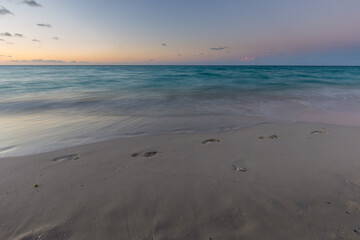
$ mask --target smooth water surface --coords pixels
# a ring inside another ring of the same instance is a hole
[[[360,67],[300,67],[244,66],[0,66],[0,156],[10,156],[27,154],[45,151],[118,137],[151,134],[209,132],[240,128],[271,121],[291,122],[296,121],[311,121],[360,126]]]

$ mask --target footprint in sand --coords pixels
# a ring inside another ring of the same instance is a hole
[[[359,211],[360,209],[360,203],[355,201],[350,200],[346,202],[346,208],[348,212]]]
[[[312,131],[311,134],[326,134],[326,132],[324,131],[315,130],[317,131]]]
[[[232,166],[235,171],[242,172],[246,172],[247,170],[248,169],[235,165]]]
[[[81,157],[80,156],[79,154],[73,154],[71,155],[61,156],[53,159],[52,161],[66,161],[73,160],[77,160]]]
[[[132,157],[151,157],[156,155],[157,154],[159,153],[156,151],[150,151],[148,152],[144,152],[136,153],[132,154]]]
[[[220,140],[216,139],[208,139],[203,141],[202,140],[202,144],[215,143],[220,142]]]
[[[274,140],[279,139],[279,136],[275,135],[272,135],[268,136],[260,136],[259,139],[269,139]]]
[[[235,171],[240,172],[246,172],[247,170],[244,166],[243,168],[244,162],[243,158],[242,160],[241,158],[240,160],[238,160],[234,162],[233,163],[232,167]]]
[[[52,222],[51,224],[45,224],[38,227],[39,228],[32,229],[19,235],[16,239],[63,239],[67,239],[70,234],[69,230],[64,231],[62,226],[57,224],[55,226]]]

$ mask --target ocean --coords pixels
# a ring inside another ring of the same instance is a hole
[[[0,66],[0,157],[24,155],[47,151],[114,138],[142,135],[214,132],[241,128],[271,122],[289,123],[299,121],[328,123],[355,126],[360,126],[360,67],[263,66]]]

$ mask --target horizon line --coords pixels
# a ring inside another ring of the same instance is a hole
[[[1,68],[3,66],[241,66],[245,67],[258,66],[267,66],[271,67],[271,66],[292,67],[290,66],[297,67],[330,67],[360,67],[360,65],[324,65],[320,65],[298,64],[0,64]]]

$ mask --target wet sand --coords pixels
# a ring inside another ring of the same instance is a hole
[[[211,240],[222,239],[360,239],[360,128],[321,124],[298,123],[294,124],[265,124],[234,131],[210,134],[146,136],[113,140],[29,156],[0,159],[0,239],[30,240],[35,239],[140,239],[202,239]]]

